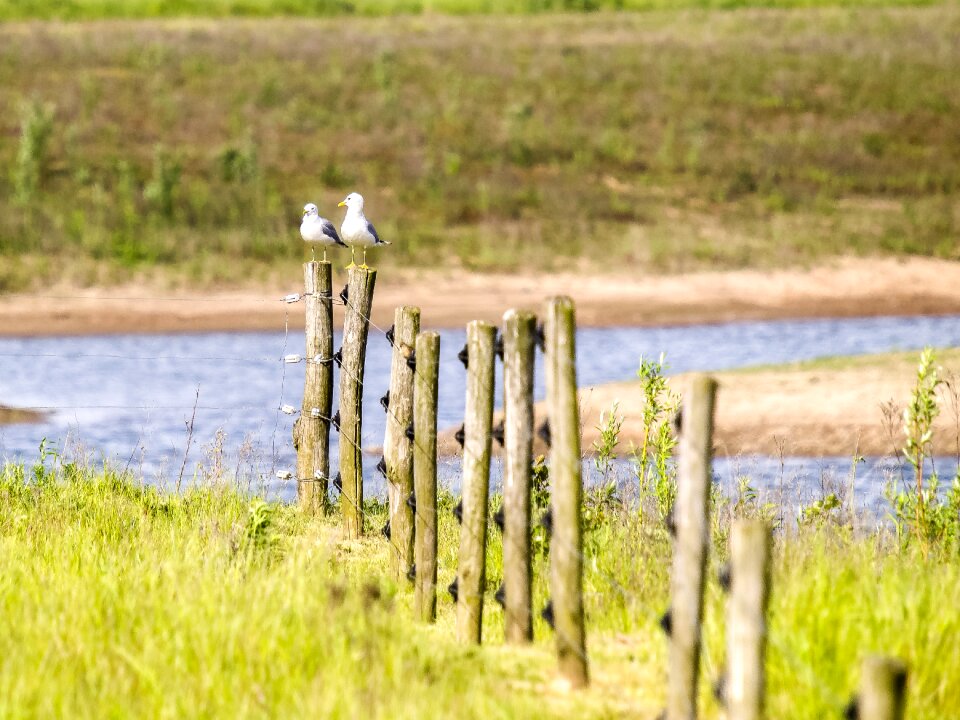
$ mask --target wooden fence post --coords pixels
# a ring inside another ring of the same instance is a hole
[[[589,676],[585,642],[584,614],[582,592],[582,490],[579,409],[577,393],[575,343],[575,311],[573,301],[565,296],[548,301],[545,320],[545,375],[547,390],[547,407],[551,436],[550,473],[552,488],[551,506],[553,525],[550,554],[550,583],[560,676],[574,688],[588,685]]]
[[[298,426],[297,459],[298,496],[300,507],[311,513],[326,507],[329,475],[329,434],[332,403],[333,377],[332,267],[330,262],[305,262],[304,271],[306,307],[305,338],[306,342],[305,381],[301,413]]]
[[[340,416],[340,470],[342,483],[341,500],[344,533],[347,538],[356,539],[363,533],[362,426],[362,402],[365,356],[369,322],[376,278],[376,270],[356,267],[348,271],[347,299],[345,313],[340,378],[339,412]]]
[[[677,493],[673,512],[676,526],[676,536],[671,577],[671,639],[669,655],[667,720],[692,720],[697,717],[697,687],[701,642],[700,634],[703,605],[704,576],[709,528],[708,517],[708,502],[711,473],[713,420],[716,383],[711,377],[699,375],[694,377],[683,403],[683,423],[679,445]]]
[[[415,517],[415,574],[414,615],[421,621],[434,623],[436,616],[437,555],[437,428],[438,376],[440,335],[434,331],[419,334],[416,340],[416,372],[414,380],[414,428],[415,442],[413,450],[415,497],[417,505]]]
[[[415,307],[401,306],[395,312],[392,359],[384,445],[384,456],[389,495],[391,541],[395,547],[393,567],[397,581],[403,581],[414,562],[414,512],[408,501],[414,494],[413,469],[413,442],[407,435],[413,424],[414,382],[415,345],[420,323],[420,309]]]
[[[861,688],[857,706],[859,720],[900,720],[904,717],[907,674],[906,666],[898,659],[876,656],[870,656],[864,659],[861,682]]]
[[[766,616],[769,596],[770,568],[772,534],[768,524],[760,520],[741,519],[734,522],[730,542],[731,587],[728,602],[727,637],[727,664],[726,701],[729,720],[758,720],[763,716],[765,681]]]
[[[531,513],[530,496],[533,428],[533,383],[535,340],[535,315],[510,309],[504,316],[504,499],[503,566],[504,578],[505,637],[508,642],[525,643],[533,640],[531,596],[531,542],[530,533]]]
[[[489,484],[490,457],[494,386],[494,351],[495,327],[479,320],[467,324],[467,354],[468,360],[462,472],[462,515],[458,566],[457,637],[462,643],[481,643]]]

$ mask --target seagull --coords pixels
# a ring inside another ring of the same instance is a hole
[[[366,218],[363,213],[364,199],[359,193],[350,193],[338,206],[347,206],[347,211],[341,226],[341,234],[345,243],[351,247],[352,260],[348,268],[355,267],[355,247],[363,247],[363,263],[360,267],[366,270],[366,251],[368,247],[387,245],[392,243],[380,239],[373,225]]]
[[[341,240],[332,222],[320,216],[317,206],[309,202],[303,209],[303,217],[300,229],[300,233],[303,240],[311,245],[312,256],[315,260],[315,245],[319,244],[324,247],[324,263],[327,259],[326,252],[329,246],[341,246],[346,247],[345,243]]]

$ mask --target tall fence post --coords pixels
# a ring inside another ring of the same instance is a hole
[[[575,311],[573,301],[565,296],[548,301],[545,320],[545,375],[547,390],[547,406],[551,436],[550,471],[552,486],[551,506],[553,525],[550,554],[550,586],[560,675],[574,688],[588,685],[589,677],[586,651],[582,586],[582,490],[579,409],[577,393],[575,350]]]
[[[864,660],[862,673],[860,693],[857,704],[857,717],[861,720],[902,720],[904,716],[907,675],[907,668],[899,659],[877,656],[869,656]]]
[[[395,312],[392,359],[384,445],[384,456],[389,495],[391,541],[395,547],[393,567],[396,578],[403,581],[414,562],[414,514],[411,502],[414,498],[413,461],[413,440],[407,434],[413,432],[414,370],[416,363],[415,345],[420,323],[420,308],[401,306]]]
[[[669,655],[667,720],[691,720],[697,717],[697,687],[701,642],[704,577],[709,527],[708,520],[708,499],[711,480],[713,419],[716,382],[708,376],[696,375],[683,402],[681,435],[679,446],[677,493],[674,508],[676,535],[671,580],[671,639]]]
[[[483,595],[485,583],[485,564],[494,383],[494,354],[495,326],[478,320],[467,324],[467,384],[464,428],[462,507],[458,571],[457,636],[462,643],[481,643]]]
[[[728,602],[727,637],[727,665],[726,700],[729,720],[758,720],[763,716],[765,681],[766,616],[768,607],[772,535],[769,525],[761,520],[739,519],[733,523],[730,542],[731,587]]]
[[[503,566],[504,579],[505,637],[508,642],[530,642],[533,636],[531,594],[531,545],[530,532],[531,514],[530,495],[534,412],[533,403],[533,383],[535,340],[535,315],[510,309],[504,316],[504,499]]]
[[[301,414],[298,425],[297,458],[298,497],[301,508],[312,513],[326,505],[329,473],[329,432],[332,403],[333,371],[332,267],[330,261],[304,263],[305,299],[306,308],[305,323],[305,338],[306,342],[305,381]]]
[[[340,418],[340,470],[342,483],[341,506],[344,533],[347,538],[357,539],[363,532],[362,422],[362,402],[365,356],[370,315],[376,278],[376,270],[355,267],[349,270],[341,359],[339,412]]]
[[[438,378],[440,335],[434,331],[419,334],[416,340],[416,371],[414,381],[414,429],[415,441],[413,451],[414,473],[414,489],[417,507],[415,518],[415,577],[414,610],[415,617],[424,622],[433,622],[436,616],[437,554],[437,426]]]

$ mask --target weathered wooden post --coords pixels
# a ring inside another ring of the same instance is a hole
[[[396,309],[392,344],[393,348],[384,445],[384,456],[389,495],[391,541],[395,547],[393,567],[396,578],[403,581],[414,562],[414,512],[410,502],[414,495],[413,465],[414,459],[413,451],[414,441],[407,435],[412,429],[414,393],[415,344],[420,324],[420,308],[401,306]]]
[[[312,512],[325,507],[327,500],[329,469],[329,435],[333,385],[332,263],[312,261],[304,264],[306,318],[305,325],[306,353],[305,381],[301,414],[298,424],[297,455],[298,498],[302,509]]]
[[[713,420],[716,383],[711,377],[699,375],[694,377],[683,403],[678,468],[677,494],[674,507],[676,534],[671,579],[671,639],[669,655],[667,720],[691,720],[697,717],[697,685],[699,668],[704,579],[708,537],[708,502],[711,473]]]
[[[458,567],[457,636],[461,642],[481,643],[483,595],[485,581],[485,564],[494,383],[494,351],[495,327],[479,320],[467,324],[467,356],[468,360],[462,472],[462,512]]]
[[[344,535],[348,538],[358,538],[363,532],[363,519],[362,434],[362,397],[366,347],[370,315],[376,278],[376,270],[356,267],[349,269],[341,359],[339,412],[340,416],[340,439],[339,446],[342,487],[341,491]]]
[[[530,495],[533,429],[533,383],[535,340],[535,315],[510,309],[504,316],[504,501],[503,564],[504,580],[505,636],[508,642],[530,642],[533,637],[531,595],[531,544],[530,540],[531,502]]]
[[[869,656],[864,660],[862,673],[860,693],[857,702],[857,716],[859,720],[900,720],[904,717],[907,674],[906,666],[899,659],[877,656]]]
[[[575,311],[573,301],[566,297],[557,297],[547,303],[545,322],[545,374],[547,393],[547,407],[551,436],[550,471],[552,486],[551,508],[553,524],[550,554],[550,584],[560,675],[574,688],[588,685],[589,676],[585,642],[584,614],[582,592],[582,521],[581,516],[582,494],[580,429],[575,356]]]
[[[416,340],[416,372],[414,380],[414,433],[416,442],[413,449],[414,481],[417,510],[415,517],[415,577],[414,616],[423,622],[433,622],[436,616],[437,552],[437,436],[438,375],[440,336],[434,331],[419,334]]]
[[[760,520],[741,519],[734,522],[730,542],[731,586],[728,600],[727,639],[727,662],[726,701],[729,720],[758,720],[763,716],[765,681],[765,652],[767,632],[766,617],[769,596],[770,566],[772,535],[768,524]]]

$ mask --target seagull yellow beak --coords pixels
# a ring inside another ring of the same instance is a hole
[[[342,201],[338,203],[338,207],[341,207],[346,206],[346,202],[344,201]]]
[[[304,217],[307,215],[307,211],[305,209],[302,214],[303,218]]]

